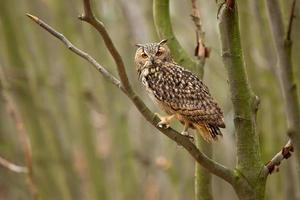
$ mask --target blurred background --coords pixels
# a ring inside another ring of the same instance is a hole
[[[185,200],[194,199],[194,161],[184,149],[160,133],[145,120],[125,95],[114,86],[106,81],[91,65],[65,48],[62,43],[43,30],[26,17],[24,13],[30,13],[41,18],[67,37],[77,46],[90,54],[109,71],[117,76],[115,65],[103,43],[102,39],[91,26],[76,19],[83,9],[81,0],[0,0],[0,66],[2,77],[7,84],[0,84],[0,157],[21,166],[25,166],[24,143],[13,116],[3,94],[9,95],[17,111],[20,115],[31,145],[33,166],[33,175],[40,199],[74,199],[153,200],[162,199]],[[240,26],[247,71],[252,88],[261,100],[257,118],[257,127],[260,138],[263,159],[266,163],[286,142],[286,122],[279,85],[275,76],[276,56],[272,43],[268,20],[264,2],[245,0],[239,4]],[[134,44],[159,40],[154,25],[152,13],[152,1],[144,0],[93,0],[93,8],[97,16],[102,20],[126,63],[126,69],[133,87],[151,109],[155,112],[159,111],[152,103],[138,81],[133,61],[135,50]],[[231,168],[235,167],[235,141],[233,121],[233,113],[226,73],[222,61],[218,30],[217,11],[218,7],[215,1],[199,0],[198,5],[206,37],[206,45],[212,48],[212,53],[205,66],[204,81],[225,112],[226,128],[223,132],[223,139],[213,144],[213,159]],[[299,189],[300,185],[294,177],[296,171],[294,156],[281,164],[279,173],[272,174],[267,181],[266,199],[300,199]],[[191,1],[171,0],[171,16],[174,31],[181,44],[191,56],[196,43],[194,26],[190,16],[191,12]],[[16,173],[0,165],[0,199],[31,199],[26,173]],[[300,75],[300,21],[297,15],[294,22],[292,35],[293,41],[293,58],[298,84]],[[213,194],[216,199],[231,200],[238,199],[231,186],[217,177],[213,177]],[[283,14],[287,25],[292,0],[280,0]],[[298,1],[295,14],[300,13],[300,5]],[[171,125],[176,129],[181,129],[179,124],[175,123]]]

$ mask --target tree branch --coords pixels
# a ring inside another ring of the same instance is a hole
[[[66,47],[76,54],[83,58],[93,65],[103,76],[119,88],[124,92],[125,92],[125,88],[121,85],[120,81],[110,73],[95,60],[95,59],[85,52],[76,47],[62,34],[53,29],[53,28],[38,18],[37,17],[30,14],[26,14],[26,15],[37,23],[43,28],[49,32],[52,35],[57,38],[64,43]]]
[[[210,159],[201,152],[197,148],[189,139],[188,137],[182,135],[176,131],[170,128],[166,129],[163,129],[156,126],[159,120],[147,107],[144,103],[135,93],[131,88],[129,82],[128,83],[126,88],[121,85],[119,80],[114,77],[108,72],[93,58],[90,55],[74,46],[67,38],[60,33],[55,30],[50,26],[35,16],[28,14],[26,15],[38,24],[47,31],[66,45],[68,49],[86,60],[96,68],[107,80],[111,82],[125,93],[132,101],[137,108],[145,118],[149,122],[164,134],[178,144],[184,147],[196,161],[212,173],[216,175],[230,183],[233,183],[234,176],[233,171],[214,161]],[[119,53],[115,54],[114,52],[113,57],[118,67],[118,70],[124,70],[123,73],[118,72],[120,76],[126,76],[126,77],[121,77],[121,81],[128,80],[125,72],[125,69],[122,61],[118,62],[121,57],[118,57]],[[82,18],[89,21],[92,14],[88,14],[90,9],[88,1],[84,1],[86,6],[84,11],[88,12],[83,16],[87,16]],[[106,40],[108,36],[109,40],[105,42],[108,46],[111,42],[109,36],[105,30],[106,36],[102,39]],[[96,28],[96,24],[90,22],[92,26]],[[104,28],[103,26],[99,28]],[[113,49],[112,47],[109,48]]]
[[[262,176],[266,177],[267,176],[275,171],[277,171],[279,170],[279,166],[284,159],[288,159],[291,155],[291,153],[294,151],[293,148],[291,140],[288,140],[287,144],[283,147],[281,151],[279,152],[266,164],[262,173]]]

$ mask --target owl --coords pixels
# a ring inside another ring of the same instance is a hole
[[[219,128],[225,128],[223,113],[219,106],[210,94],[208,87],[195,75],[190,71],[177,64],[172,58],[169,49],[166,44],[167,40],[163,40],[158,43],[137,44],[137,48],[135,56],[135,63],[138,76],[150,97],[167,115],[163,116],[156,114],[160,119],[160,121],[157,125],[162,128],[169,128],[171,120],[175,119],[179,120],[184,126],[181,134],[187,135],[188,128],[196,129],[207,142],[217,140],[218,136],[223,136]]]

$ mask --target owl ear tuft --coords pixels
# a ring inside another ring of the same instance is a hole
[[[164,45],[168,40],[167,39],[163,39],[163,40],[159,42],[159,45]]]
[[[141,44],[135,44],[135,46],[139,48],[144,46]]]

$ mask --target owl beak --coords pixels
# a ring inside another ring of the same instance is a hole
[[[151,64],[153,65],[154,63],[154,57],[151,56],[149,59]]]

